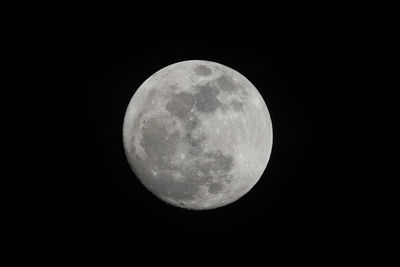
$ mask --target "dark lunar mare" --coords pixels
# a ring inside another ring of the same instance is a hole
[[[221,75],[220,77],[215,80],[216,85],[222,90],[225,91],[236,91],[243,88],[241,88],[237,85],[239,84],[236,84],[232,77],[225,75]]]
[[[223,106],[216,97],[220,91],[209,84],[202,86],[195,86],[193,95],[186,93],[173,94],[165,107],[171,117],[151,118],[142,129],[142,138],[140,145],[145,151],[148,158],[145,162],[135,155],[134,166],[136,163],[139,167],[134,170],[139,177],[147,177],[141,181],[156,195],[173,198],[177,201],[193,200],[201,185],[208,185],[210,193],[214,194],[220,192],[223,188],[222,181],[230,183],[232,176],[229,172],[233,166],[233,157],[229,155],[224,155],[221,151],[204,153],[201,146],[202,142],[206,141],[205,135],[197,139],[193,138],[192,132],[201,122],[192,109],[195,108],[196,111],[209,114],[214,112],[217,108]],[[193,160],[188,164],[184,164],[181,166],[175,166],[171,159],[176,158],[177,148],[180,144],[188,148],[188,152],[193,156]],[[167,121],[172,119],[172,117],[178,118],[184,126],[182,137],[177,130],[174,134],[168,134],[166,127]],[[171,171],[179,172],[185,179],[180,180],[173,177]],[[158,174],[154,175],[152,171]]]
[[[212,72],[213,71],[206,66],[202,65],[199,66],[195,68],[194,69],[195,74],[199,76],[209,76]]]
[[[180,94],[175,94],[171,99],[165,106],[167,110],[171,115],[176,116],[179,118],[183,118],[184,117],[190,112],[194,105],[193,97],[191,94],[183,93],[178,93]]]
[[[135,153],[133,165],[138,167],[133,169],[138,177],[146,177],[141,181],[156,195],[173,198],[177,201],[193,200],[201,185],[209,185],[208,191],[212,194],[220,192],[223,188],[223,181],[230,183],[232,179],[230,172],[233,166],[233,156],[225,155],[220,151],[203,153],[202,143],[206,141],[206,136],[194,139],[192,133],[201,122],[195,112],[212,114],[219,108],[224,109],[224,105],[217,98],[220,90],[233,93],[242,88],[236,84],[230,76],[222,75],[220,77],[203,85],[196,85],[192,87],[193,94],[183,92],[171,95],[170,99],[165,106],[169,116],[150,119],[142,128],[142,138],[140,145],[145,151],[148,158],[145,163]],[[171,160],[177,156],[177,146],[182,145],[188,148],[188,152],[193,158],[190,164],[185,164],[177,167]],[[169,135],[166,129],[167,123],[173,117],[179,119],[184,127],[181,134],[177,131]],[[205,66],[201,65],[194,69],[197,76],[208,76],[213,72]],[[244,107],[242,102],[234,100],[231,105],[232,110],[239,111]],[[183,180],[175,179],[171,173],[175,171],[180,173],[184,178]],[[153,171],[157,173],[155,176]]]
[[[207,85],[201,86],[195,86],[195,91],[196,89],[197,93],[193,95],[193,98],[197,111],[207,113],[213,113],[215,112],[217,108],[222,106],[222,104],[217,98],[218,93],[219,95],[219,90],[210,85],[210,83],[205,84]]]
[[[178,142],[182,142],[177,132],[171,135],[167,134],[163,120],[158,118],[152,118],[143,129],[143,138],[140,143],[149,158],[144,162],[135,153],[134,165],[139,165],[134,170],[138,177],[147,177],[141,181],[152,191],[157,195],[166,197],[170,197],[176,200],[193,200],[201,185],[210,185],[209,193],[218,193],[222,188],[221,179],[228,180],[232,178],[228,173],[231,169],[233,165],[233,157],[225,155],[220,151],[204,153],[200,151],[194,159],[192,164],[188,166],[177,166],[172,163],[171,160],[177,152],[176,149]],[[177,171],[181,173],[185,179],[181,181],[174,178],[169,171]],[[214,177],[221,181],[213,182]],[[152,174],[152,170],[156,171],[157,175]],[[192,146],[189,142],[188,146]]]

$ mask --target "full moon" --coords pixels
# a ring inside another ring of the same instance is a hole
[[[150,76],[135,92],[127,108],[123,125],[123,143],[128,162],[136,176],[146,188],[163,201],[178,207],[197,210],[218,208],[231,203],[245,195],[258,181],[266,168],[272,150],[272,125],[268,109],[262,97],[253,84],[237,71],[218,63],[200,60],[190,60],[169,65]]]

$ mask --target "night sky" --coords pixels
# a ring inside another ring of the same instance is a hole
[[[94,31],[90,29],[80,32],[71,51],[77,87],[70,92],[77,102],[71,103],[71,113],[76,121],[71,120],[75,152],[72,157],[75,167],[70,169],[76,191],[70,201],[76,207],[74,223],[84,240],[90,240],[90,244],[115,243],[139,244],[142,248],[189,250],[205,249],[226,252],[259,244],[279,246],[286,244],[328,244],[340,231],[343,217],[338,217],[343,199],[336,189],[345,183],[346,178],[337,174],[342,163],[337,157],[342,153],[339,142],[341,134],[338,116],[342,114],[337,101],[341,92],[337,80],[340,75],[338,52],[335,42],[322,33],[320,29],[307,30],[299,26],[276,31],[261,28],[254,32],[244,31],[240,35],[218,31],[198,34],[185,31],[175,32],[159,29],[145,33],[141,31],[117,32],[112,29]],[[143,187],[128,165],[124,152],[122,140],[122,128],[124,115],[129,102],[136,90],[151,74],[170,64],[189,59],[200,59],[214,61],[235,69],[252,82],[264,98],[271,116],[274,136],[271,158],[263,175],[250,192],[232,204],[214,210],[194,211],[177,208],[164,203]]]

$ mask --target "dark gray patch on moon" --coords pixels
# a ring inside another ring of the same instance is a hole
[[[216,152],[201,153],[201,157],[196,158],[196,160],[192,166],[188,168],[183,169],[182,172],[186,178],[188,180],[183,182],[187,183],[187,181],[189,186],[197,186],[197,191],[199,186],[208,184],[211,188],[210,193],[216,193],[220,192],[223,188],[222,184],[218,184],[225,178],[225,174],[231,170],[233,166],[233,157],[231,156],[224,155],[220,151]]]
[[[171,100],[166,104],[166,108],[170,114],[171,114],[180,118],[182,118],[186,116],[186,114],[190,112],[193,107],[194,103],[192,94],[183,93],[179,93],[172,96]]]
[[[149,162],[147,160],[143,160],[135,153],[132,158],[135,164],[133,170],[137,176],[142,178],[141,181],[150,191],[159,196],[164,197],[171,197],[177,200],[190,200],[195,198],[195,194],[198,190],[198,186],[189,183],[176,180],[167,172],[161,169],[157,169],[159,167],[156,162],[149,166]],[[174,169],[174,166],[168,164],[164,166],[167,170],[170,169]],[[152,168],[156,170],[157,174],[156,176],[151,172]]]
[[[178,201],[182,201],[193,200],[196,196],[201,185],[209,185],[209,193],[216,193],[222,190],[223,186],[218,181],[222,181],[225,174],[233,167],[233,157],[223,155],[220,151],[204,153],[201,143],[207,140],[204,136],[197,139],[192,138],[192,132],[198,125],[200,121],[196,115],[191,111],[194,105],[199,112],[214,112],[221,104],[216,97],[219,91],[207,85],[198,87],[194,95],[183,93],[173,95],[165,107],[171,116],[175,116],[182,121],[183,129],[182,137],[177,130],[174,134],[168,134],[167,127],[167,121],[171,120],[167,117],[155,117],[142,124],[142,139],[140,143],[148,158],[144,164],[147,172],[139,174],[148,178],[143,182],[154,194],[164,197],[168,197]],[[179,144],[186,147],[188,153],[192,155],[194,159],[192,163],[188,165],[177,166],[172,160],[178,152],[176,151]],[[173,176],[173,172],[178,172],[184,177],[183,181]],[[136,156],[136,162],[143,162]]]
[[[209,83],[202,86],[195,86],[195,94],[181,93],[172,95],[165,107],[168,112],[182,121],[184,132],[183,137],[178,134],[168,135],[162,120],[154,118],[153,120],[148,122],[142,130],[142,134],[143,138],[141,144],[152,163],[152,169],[158,170],[157,175],[150,175],[151,184],[150,188],[159,195],[172,198],[177,201],[193,199],[198,191],[200,185],[209,185],[209,192],[213,194],[220,192],[223,188],[222,180],[226,179],[228,172],[233,168],[233,156],[225,155],[220,152],[210,152],[204,153],[202,146],[202,142],[206,141],[206,136],[201,136],[196,139],[192,137],[192,131],[201,123],[196,114],[191,111],[194,106],[198,112],[213,113],[218,107],[222,107],[222,103],[216,98],[220,90]],[[175,148],[179,142],[187,148],[187,152],[194,157],[193,164],[180,166],[173,166],[171,160],[177,152]],[[174,170],[179,172],[185,179],[179,180],[172,176],[168,170]]]
[[[197,66],[194,70],[196,74],[196,75],[203,76],[207,76],[211,74],[212,73],[211,69],[210,69],[207,67],[203,65],[199,65],[201,66]]]
[[[208,113],[213,113],[218,107],[222,107],[222,103],[217,99],[217,96],[219,92],[219,90],[215,88],[208,83],[209,84],[207,84],[203,86],[196,86],[198,93],[196,93],[193,97],[196,108],[198,111]]]
[[[214,81],[216,82],[216,83],[221,90],[226,91],[237,91],[239,88],[237,84],[234,81],[232,77],[226,75],[222,75]]]
[[[180,166],[175,166],[171,161],[171,160],[177,152],[176,149],[181,141],[180,135],[176,132],[170,136],[165,128],[165,122],[160,118],[152,118],[142,130],[142,135],[143,137],[140,143],[148,157],[145,164],[147,170],[145,184],[149,189],[157,195],[165,197],[171,197],[176,200],[188,200],[194,198],[199,186],[202,182],[186,177]],[[171,170],[179,172],[186,178],[184,181],[178,180],[172,176]]]
[[[151,191],[160,196],[172,198],[177,201],[182,201],[193,200],[198,192],[201,185],[209,185],[209,192],[214,194],[220,192],[223,188],[222,180],[226,179],[226,173],[232,169],[233,165],[233,157],[229,155],[224,155],[221,151],[204,153],[201,144],[207,139],[195,139],[191,137],[191,132],[187,131],[185,136],[180,136],[178,132],[169,135],[166,128],[165,118],[151,118],[142,129],[142,139],[140,143],[148,158],[144,164],[146,168],[141,167],[139,168],[148,172],[139,174],[148,178],[143,182]],[[179,143],[185,145],[190,153],[195,156],[193,160],[189,165],[177,166],[171,161],[178,152],[176,149]],[[184,177],[183,181],[173,176],[172,172],[178,172]],[[141,162],[136,155],[135,159],[136,163]]]
[[[179,133],[177,132],[171,135],[168,134],[160,118],[153,118],[142,128],[142,135],[143,137],[140,143],[152,163],[156,169],[164,169],[169,167],[169,158],[175,153],[176,147],[179,141]]]
[[[211,183],[209,186],[208,192],[212,194],[214,194],[220,192],[223,188],[223,187],[222,183]]]
[[[188,142],[187,140],[189,147],[188,151],[191,155],[196,156],[200,156],[203,151],[201,145],[201,143],[207,138],[200,138],[198,139],[192,138],[191,133],[189,133],[186,135]]]
[[[240,111],[243,110],[243,106],[244,106],[243,102],[235,100],[234,99],[231,103],[232,109],[236,111]]]
[[[224,174],[229,171],[230,171],[233,165],[233,157],[229,155],[225,155],[223,154],[219,151],[215,152],[210,152],[204,153],[204,156],[208,159],[212,159],[204,165],[205,169],[205,172],[208,173],[212,172],[216,174]]]
[[[184,127],[187,132],[191,132],[192,131],[198,126],[200,122],[197,116],[190,114],[189,116],[185,117],[183,121]]]

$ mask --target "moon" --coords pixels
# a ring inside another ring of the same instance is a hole
[[[273,139],[271,118],[264,100],[253,84],[237,71],[216,62],[200,60],[190,60],[176,63],[163,68],[148,78],[135,92],[126,110],[123,126],[123,143],[128,162],[136,176],[146,188],[163,201],[181,208],[200,210],[217,208],[230,204],[245,195],[258,181],[266,168],[271,152]]]

